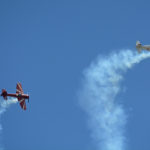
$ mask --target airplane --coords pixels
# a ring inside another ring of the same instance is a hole
[[[24,94],[21,83],[17,83],[16,88],[16,93],[12,93],[14,94],[6,93],[8,92],[4,89],[2,89],[1,97],[2,95],[4,99],[7,100],[7,96],[12,97],[13,97],[17,98],[19,102],[22,109],[25,110],[26,110],[26,105],[25,101],[27,98],[29,103],[29,95],[28,94]]]
[[[139,54],[140,53],[141,53],[142,50],[145,50],[150,51],[150,45],[143,45],[139,42],[141,41],[137,41],[136,44],[136,48]]]

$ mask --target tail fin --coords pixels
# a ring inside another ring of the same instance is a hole
[[[140,41],[136,41],[136,46],[142,45]]]
[[[4,99],[7,100],[7,91],[4,89],[2,89],[1,97],[2,95]]]
[[[142,47],[142,45],[140,41],[137,41],[136,44],[136,46],[138,53],[141,53]]]

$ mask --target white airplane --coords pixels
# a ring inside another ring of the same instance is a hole
[[[139,53],[141,53],[142,50],[145,50],[150,51],[150,45],[142,45],[139,40],[138,42],[137,40],[136,44],[136,48]]]

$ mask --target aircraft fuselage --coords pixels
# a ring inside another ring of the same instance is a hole
[[[7,96],[23,99],[21,98],[28,99],[29,99],[29,95],[27,94],[16,94],[18,93],[15,94],[9,93],[5,96]]]

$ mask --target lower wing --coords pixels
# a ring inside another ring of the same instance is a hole
[[[26,106],[25,99],[20,99],[22,100],[19,100],[20,105],[23,110],[26,110]]]

